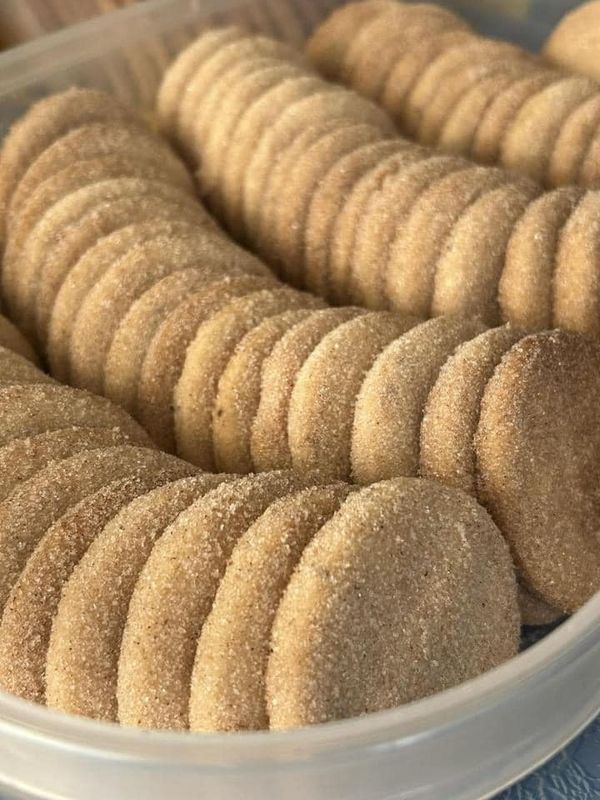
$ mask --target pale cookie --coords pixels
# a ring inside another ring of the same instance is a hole
[[[554,313],[554,323],[561,328],[596,337],[600,334],[600,294],[599,265],[597,253],[598,237],[598,227],[597,223],[600,206],[600,193],[590,191],[583,196],[565,223],[560,234],[555,259],[555,267],[553,289]]]
[[[267,669],[267,701],[271,729],[283,729],[347,718],[398,706],[457,685],[508,660],[518,652],[520,624],[514,571],[506,543],[486,512],[467,495],[431,482],[412,479],[398,479],[374,485],[350,496],[332,520],[325,524],[306,548],[277,610],[272,635],[272,652]]]
[[[350,297],[353,302],[374,309],[388,307],[386,272],[392,244],[421,194],[448,174],[465,169],[466,161],[453,156],[432,155],[432,158],[418,158],[416,162],[409,161],[406,166],[385,179],[380,189],[371,196],[357,225],[351,257],[350,276]]]
[[[549,165],[553,149],[563,124],[570,114],[583,102],[598,92],[597,84],[587,78],[571,76],[566,76],[531,97],[523,104],[503,138],[501,148],[501,160],[503,165],[510,169],[526,174],[540,182],[549,183]]]
[[[588,76],[596,81],[600,81],[600,71],[598,61],[598,53],[600,49],[600,40],[598,30],[600,19],[600,3],[596,0],[592,0],[581,4],[564,15],[545,42],[542,54],[549,61],[572,72],[577,72]]]
[[[63,430],[75,427],[107,428],[123,433],[136,442],[150,446],[150,441],[140,426],[123,410],[106,399],[83,391],[52,384],[13,386],[0,389],[0,448],[14,440],[50,431]]]
[[[94,539],[123,506],[157,486],[182,477],[194,468],[174,459],[172,468],[150,469],[142,476],[124,478],[111,482],[70,508],[49,527],[29,557],[7,600],[0,625],[0,684],[4,690],[28,700],[41,703],[45,702],[45,675],[46,659],[52,623],[59,603],[62,589],[76,565]]]
[[[471,156],[476,160],[486,164],[496,164],[500,159],[502,142],[506,132],[512,124],[523,105],[532,97],[545,88],[552,85],[561,79],[561,74],[548,70],[541,70],[530,75],[526,75],[513,81],[498,95],[486,110],[477,128],[471,150]]]
[[[159,539],[143,569],[132,596],[122,642],[117,687],[119,721],[124,725],[146,728],[181,730],[187,728],[192,670],[198,639],[232,551],[239,538],[273,502],[307,485],[300,477],[287,472],[273,472],[225,483],[207,494],[183,512]]]
[[[290,310],[318,308],[323,304],[315,297],[287,288],[260,291],[234,300],[199,327],[186,352],[184,366],[176,386],[173,398],[177,451],[181,456],[205,469],[211,470],[214,463],[214,452],[212,438],[212,422],[219,380],[237,345],[250,330],[265,319]]]
[[[128,446],[118,446],[84,452],[51,464],[15,489],[0,505],[0,551],[2,555],[0,570],[0,606],[3,610],[10,592],[34,549],[49,527],[72,506],[109,483],[123,477],[142,476],[152,469],[157,470],[167,467],[174,463],[174,458],[157,450]]]
[[[30,343],[13,323],[4,316],[0,314],[0,346],[7,348],[27,359],[34,364],[38,365],[39,361],[38,357]]]
[[[266,274],[266,268],[254,259],[246,257],[245,252],[230,246],[223,238],[198,230],[197,234],[186,237],[159,237],[135,246],[119,261],[109,268],[84,299],[73,326],[70,345],[70,379],[75,385],[102,393],[104,362],[117,329],[130,307],[141,295],[166,276],[185,269],[194,268],[204,277],[205,285],[227,275]]]
[[[24,384],[55,383],[51,377],[39,369],[27,359],[11,350],[4,347],[0,346],[0,386],[4,386],[14,384]]]
[[[558,246],[563,229],[585,194],[584,189],[565,187],[541,195],[538,199],[531,203],[515,226],[507,247],[504,266],[499,284],[499,302],[503,318],[517,326],[529,331],[550,329],[554,324],[554,282]]]
[[[249,276],[240,278],[227,278],[213,283],[201,292],[192,295],[169,314],[157,330],[147,350],[141,370],[138,391],[136,415],[157,444],[164,450],[174,451],[176,447],[173,400],[175,390],[184,366],[187,349],[193,340],[199,327],[213,315],[225,307],[235,298],[280,285],[271,279]]]
[[[597,398],[600,387],[600,348],[596,343],[563,331],[553,331],[528,336],[511,349],[496,369],[484,392],[476,441],[480,497],[500,527],[510,546],[525,587],[547,603],[565,612],[575,611],[600,589],[600,547],[597,534],[599,528],[596,479],[600,449],[600,429]]]
[[[190,729],[198,731],[264,730],[269,727],[266,703],[266,671],[270,650],[271,629],[278,605],[305,547],[319,530],[337,511],[350,492],[350,487],[341,484],[307,489],[274,502],[241,537],[235,546],[198,642],[191,684],[190,713]]]
[[[564,122],[557,137],[550,159],[548,169],[548,183],[552,186],[558,186],[568,184],[576,184],[580,182],[580,176],[588,154],[596,137],[600,120],[600,93],[589,98],[576,108]],[[597,184],[597,177],[594,181],[592,170],[586,172],[583,182],[587,185]]]
[[[486,193],[469,207],[456,224],[436,268],[431,312],[433,316],[445,314],[478,315],[488,324],[497,324],[500,317],[498,302],[498,286],[505,260],[507,245],[515,225],[529,204],[540,192],[539,187],[525,180],[516,179],[495,190]]]
[[[0,448],[0,502],[10,495],[19,484],[26,481],[54,461],[58,461],[85,451],[128,444],[147,444],[147,436],[135,438],[128,436],[116,428],[91,428],[75,427],[35,434],[15,439]]]
[[[250,447],[252,460],[258,471],[292,468],[292,459],[288,442],[288,421],[290,400],[299,373],[307,358],[328,333],[353,318],[367,313],[362,309],[346,307],[342,308],[331,308],[313,312],[308,318],[291,329],[275,346],[262,366],[260,400],[252,426]]]
[[[351,440],[356,400],[365,377],[379,353],[391,342],[417,323],[418,319],[382,312],[373,312],[348,321],[327,334],[307,358],[298,374],[289,404],[288,435],[293,468],[303,473],[318,469],[329,479],[349,479],[351,472]]]
[[[429,317],[432,303],[436,266],[455,225],[466,209],[486,193],[495,189],[509,181],[509,176],[502,170],[483,167],[468,166],[463,169],[455,171],[435,182],[416,199],[404,220],[398,227],[395,239],[391,243],[385,278],[386,294],[391,306],[400,312]]]
[[[52,628],[47,656],[46,679],[46,702],[50,708],[103,720],[117,721],[117,679],[119,654],[130,601],[138,578],[157,540],[182,512],[201,496],[232,476],[220,476],[207,474],[168,483],[130,502],[98,534],[64,586]]]
[[[398,338],[382,350],[367,374],[357,396],[351,436],[351,474],[356,483],[365,484],[400,476],[417,476],[419,471],[420,431],[427,398],[444,363],[461,343],[479,334],[485,327],[477,320],[466,320],[459,318],[443,317],[422,323]]]
[[[53,304],[51,315],[48,325],[46,347],[51,372],[60,380],[67,381],[69,374],[69,350],[73,326],[79,310],[85,298],[100,278],[133,247],[161,235],[188,235],[192,229],[192,222],[176,221],[175,210],[170,206],[165,207],[159,199],[155,212],[159,216],[146,218],[141,222],[134,222],[118,229],[100,238],[94,245],[90,246],[64,278]],[[136,199],[131,199],[134,204],[139,205]],[[117,200],[113,205],[121,205]],[[143,204],[147,209],[147,201]]]
[[[251,453],[251,432],[260,401],[262,366],[280,339],[291,329],[316,312],[310,308],[285,312],[266,319],[248,332],[239,343],[219,379],[212,419],[212,436],[216,468],[224,472],[245,474],[255,471]]]
[[[188,84],[192,79],[197,69],[225,44],[240,39],[245,35],[242,29],[232,26],[225,28],[206,32],[186,48],[182,50],[166,71],[159,88],[156,104],[157,115],[162,132],[168,136],[173,137],[177,134],[176,124],[181,100]]]

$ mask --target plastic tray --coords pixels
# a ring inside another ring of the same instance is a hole
[[[295,800],[473,800],[490,796],[532,769],[563,747],[600,709],[600,595],[546,638],[500,668],[452,690],[396,710],[294,732],[204,736],[139,732],[58,714],[0,693],[0,797],[5,798],[48,798],[66,800],[177,800],[206,797],[215,800],[286,798]],[[5,129],[33,99],[74,84],[104,87],[149,110],[162,69],[172,55],[208,24],[230,20],[299,42],[335,2],[327,0],[249,0],[245,3],[214,0],[153,0],[43,38],[0,56],[0,123]],[[536,49],[569,2],[509,0],[505,3],[474,1],[454,4],[486,32],[515,39]]]

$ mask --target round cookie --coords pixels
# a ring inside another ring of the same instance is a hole
[[[271,729],[283,729],[336,720],[395,707],[454,686],[502,663],[518,652],[520,626],[515,576],[507,546],[486,512],[465,494],[425,480],[395,479],[352,493],[335,516],[321,528],[305,550],[277,610],[272,635],[272,650],[267,671],[267,702]]]
[[[525,180],[515,179],[492,191],[486,193],[469,207],[456,224],[436,268],[431,312],[433,316],[453,314],[472,315],[478,313],[487,324],[493,325],[498,323],[500,316],[498,301],[498,286],[505,260],[507,244],[515,225],[529,204],[540,192],[536,185]]]
[[[507,325],[485,331],[458,346],[442,366],[427,399],[420,431],[419,471],[423,477],[438,481],[477,497],[477,474],[474,443],[479,417],[481,402],[485,388],[502,358],[525,334],[517,329]]]
[[[397,231],[395,238],[391,243],[385,278],[386,295],[392,308],[404,313],[411,313],[425,317],[430,316],[436,268],[446,243],[455,225],[466,209],[486,193],[508,182],[509,177],[504,170],[470,166],[442,177],[418,196]]]
[[[494,164],[500,160],[501,146],[504,135],[525,103],[539,92],[560,80],[562,76],[558,73],[547,70],[541,70],[514,80],[497,96],[485,112],[477,128],[472,145],[471,154],[474,159],[485,164]]]
[[[24,482],[53,462],[68,458],[81,452],[95,449],[112,447],[129,444],[146,444],[146,437],[136,442],[135,438],[126,435],[118,429],[74,427],[68,429],[44,432],[12,440],[0,448],[0,502],[10,495],[20,483]]]
[[[35,365],[39,365],[39,361],[38,357],[30,343],[13,323],[4,316],[0,314],[0,346],[7,348],[27,359]]]
[[[386,272],[392,244],[420,196],[438,181],[450,174],[465,168],[466,162],[454,156],[433,156],[429,158],[420,158],[385,179],[380,190],[371,196],[357,225],[350,265],[350,296],[353,302],[371,308],[384,308],[389,305],[386,290]]]
[[[103,375],[104,363],[115,333],[132,304],[163,278],[178,271],[194,268],[203,276],[206,285],[226,275],[266,274],[266,268],[253,258],[247,258],[244,252],[229,245],[223,238],[199,230],[188,237],[158,237],[133,247],[120,261],[110,267],[86,296],[77,314],[72,331],[70,345],[70,381],[76,385],[100,393],[103,387]]]
[[[57,610],[63,586],[93,540],[122,507],[138,496],[163,483],[177,479],[192,471],[190,466],[180,462],[167,469],[152,469],[142,476],[114,481],[85,498],[69,509],[49,527],[29,557],[7,600],[0,624],[0,684],[4,690],[30,701],[43,703],[45,699],[45,667],[52,622]]]
[[[600,46],[598,27],[600,20],[600,3],[596,0],[578,4],[575,8],[564,15],[545,42],[542,53],[547,60],[570,71],[583,74],[588,76],[596,81],[600,81],[600,71],[598,63],[598,53]]]
[[[183,370],[187,350],[200,326],[212,316],[228,305],[232,299],[280,285],[273,279],[248,276],[236,278],[225,278],[208,286],[203,291],[192,295],[170,313],[157,330],[147,350],[142,366],[138,388],[136,415],[160,447],[168,452],[176,449],[173,400],[175,389]]]
[[[600,334],[600,295],[598,279],[597,242],[597,227],[596,222],[600,208],[600,196],[598,192],[589,191],[582,197],[562,228],[556,253],[553,288],[554,294],[554,324],[562,328],[595,337]]]
[[[265,677],[270,649],[271,627],[281,598],[305,547],[322,526],[335,514],[350,492],[350,487],[341,484],[308,489],[292,494],[273,503],[240,538],[234,548],[198,642],[191,684],[190,711],[190,729],[197,731],[261,730],[269,727],[266,704]]]
[[[277,343],[290,329],[316,312],[309,309],[288,311],[266,319],[248,332],[239,343],[219,379],[212,419],[212,437],[216,467],[224,472],[245,474],[255,470],[251,454],[251,435],[253,423],[260,403],[262,366]]]
[[[155,236],[186,236],[194,229],[191,222],[179,222],[173,217],[175,209],[165,206],[159,201],[156,208],[156,217],[143,218],[144,221],[130,223],[102,237],[85,251],[65,277],[56,295],[48,325],[46,347],[51,373],[64,382],[69,378],[69,357],[70,341],[74,324],[79,310],[89,292],[114,263],[118,262],[133,247],[151,240]]]
[[[357,396],[351,436],[351,470],[353,479],[359,484],[369,484],[379,480],[401,476],[417,476],[419,469],[419,441],[421,424],[428,395],[438,376],[441,368],[458,345],[482,332],[484,326],[477,320],[447,317],[427,321],[416,326],[383,349],[367,374]]]
[[[512,348],[496,369],[484,392],[475,443],[477,456],[479,496],[491,513],[509,543],[524,586],[547,603],[565,612],[575,611],[600,588],[600,547],[598,542],[597,473],[600,449],[597,399],[600,379],[600,348],[597,343],[562,330],[529,335]]]
[[[512,170],[526,174],[540,182],[548,182],[550,158],[561,128],[564,122],[577,107],[597,92],[597,85],[587,78],[572,76],[565,76],[532,96],[524,103],[508,128],[503,138],[501,148],[501,158],[503,165]]]
[[[46,701],[49,707],[65,712],[111,721],[117,721],[117,679],[119,654],[130,601],[137,581],[155,543],[180,514],[201,496],[231,477],[205,474],[167,483],[135,499],[121,509],[96,537],[64,586],[52,628],[48,651],[46,673]]]
[[[560,130],[551,155],[548,168],[548,184],[552,186],[559,186],[569,184],[576,184],[580,182],[580,175],[588,153],[596,136],[600,122],[600,93],[589,98],[582,103],[567,117]],[[592,174],[587,173],[584,179],[585,186],[593,183]]]
[[[123,410],[104,398],[79,390],[52,384],[32,384],[0,388],[0,448],[13,440],[35,435],[49,431],[69,429],[75,427],[108,428],[123,433],[138,443],[151,447],[150,440],[141,427]]]
[[[181,51],[165,72],[159,88],[156,103],[156,109],[159,122],[162,132],[168,136],[173,137],[177,134],[177,121],[181,99],[198,68],[210,58],[212,54],[227,43],[240,39],[245,35],[242,29],[234,26],[204,32],[202,36]]]
[[[598,161],[600,153],[600,136],[596,131],[588,148],[583,158],[577,178],[577,183],[581,185],[593,188],[600,186],[600,170],[598,165]]]
[[[584,195],[584,190],[574,187],[566,187],[544,193],[530,204],[514,228],[507,245],[505,261],[499,284],[499,302],[503,318],[527,331],[551,329],[554,322],[554,281],[558,247],[562,230]]]
[[[275,346],[262,366],[260,400],[253,422],[250,445],[252,461],[258,471],[292,468],[292,459],[288,442],[288,421],[290,401],[297,377],[305,361],[325,336],[339,326],[358,316],[365,314],[365,309],[347,307],[343,308],[330,308],[312,312],[309,317],[289,330]]]
[[[205,469],[211,470],[214,463],[214,452],[212,440],[212,421],[217,394],[218,382],[241,339],[254,327],[265,319],[287,311],[302,309],[319,308],[322,304],[316,297],[285,288],[257,292],[234,300],[199,327],[187,350],[183,367],[173,397],[177,451],[181,456]]]
[[[94,121],[133,121],[138,120],[134,113],[119,103],[110,95],[92,89],[72,88],[65,92],[47,97],[33,105],[29,110],[10,130],[3,142],[0,164],[0,208],[3,218],[11,196],[19,181],[33,161],[54,141],[72,129]]]
[[[109,483],[122,477],[142,476],[152,470],[168,468],[175,463],[174,458],[156,450],[125,445],[116,447],[90,450],[51,464],[17,487],[1,504],[0,525],[0,552],[2,556],[0,571],[0,606],[3,610],[10,593],[29,557],[48,528],[71,507]],[[192,470],[191,465],[185,465],[187,469]]]
[[[9,349],[0,346],[0,386],[4,386],[14,384],[27,384],[54,383],[52,378],[32,364],[31,361]]]
[[[348,479],[351,472],[350,458],[352,429],[356,402],[363,380],[380,352],[391,342],[417,323],[418,319],[382,312],[374,312],[351,319],[336,328],[324,337],[307,358],[297,376],[289,404],[288,438],[293,467],[301,473],[318,470],[329,479]]]
[[[137,583],[131,600],[120,652],[117,689],[119,722],[134,727],[178,730],[187,729],[191,679],[197,642],[231,553],[238,539],[274,501],[306,486],[300,477],[289,473],[271,472],[226,483],[211,491],[180,514],[155,545]]]

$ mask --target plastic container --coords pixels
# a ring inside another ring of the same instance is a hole
[[[68,800],[178,800],[196,798],[219,800],[263,800],[269,798],[324,800],[473,800],[490,796],[554,754],[595,716],[600,708],[600,595],[546,638],[500,668],[452,690],[401,708],[358,719],[287,733],[256,733],[222,736],[144,733],[57,714],[0,693],[0,796],[4,798],[42,798]],[[4,129],[35,98],[74,84],[111,88],[132,102],[150,108],[161,70],[172,54],[210,22],[231,20],[299,41],[335,2],[328,0],[250,0],[236,3],[218,0],[153,0],[46,37],[0,56],[0,113]],[[483,13],[481,2],[458,4],[482,29],[538,47],[567,4],[547,1],[532,4],[512,0],[505,5],[513,14]],[[539,11],[541,16],[526,17],[525,7]]]

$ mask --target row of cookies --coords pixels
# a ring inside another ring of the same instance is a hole
[[[573,183],[591,187],[600,185],[600,131],[600,90],[596,82],[585,76],[568,73],[514,45],[478,35],[453,13],[436,5],[403,3],[398,0],[361,0],[336,10],[314,33],[308,45],[309,59],[328,77],[348,85],[387,108],[401,131],[422,143],[436,146],[445,151],[466,155],[484,163],[496,163],[525,174],[550,187]]]
[[[544,193],[537,185],[497,168],[477,166],[457,156],[441,154],[394,137],[374,105],[333,84],[320,80],[299,65],[261,55],[266,41],[229,28],[207,32],[176,60],[165,76],[157,107],[163,128],[199,165],[199,184],[216,215],[286,280],[341,305],[346,303],[428,317],[445,314],[480,314],[492,326],[506,320],[533,330],[558,326],[593,336],[600,334],[594,240],[597,193],[570,186]]]

